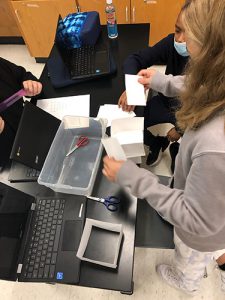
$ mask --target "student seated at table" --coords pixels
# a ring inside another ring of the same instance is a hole
[[[169,97],[178,97],[184,87],[184,83],[185,77],[184,75],[180,75],[174,76],[170,74],[171,75],[165,75],[153,68],[149,68],[149,69],[142,70],[137,74],[141,77],[137,80],[142,84],[143,84],[146,90],[148,89],[152,89],[157,92],[162,93],[164,96]],[[171,132],[170,130],[167,134],[167,138],[172,142],[170,145],[169,150],[171,158],[171,164],[170,168],[173,175],[174,171],[175,165],[175,159],[177,154],[179,150],[179,144],[177,141],[178,138],[182,136],[182,135],[181,131],[177,137],[170,134]]]
[[[152,166],[158,163],[161,156],[158,154],[166,149],[171,141],[178,140],[180,137],[176,123],[175,112],[180,102],[175,98],[167,97],[160,93],[147,101],[147,105],[145,108],[144,116],[145,120],[144,125],[144,142],[149,148],[149,152],[146,163]],[[175,26],[175,34],[170,34],[152,47],[149,47],[129,56],[125,61],[123,66],[125,74],[137,74],[141,69],[145,69],[153,65],[166,65],[166,74],[179,75],[183,73],[186,64],[188,60],[188,53],[186,50],[186,45],[184,39],[183,29],[180,21],[184,7],[182,8],[177,18]],[[168,133],[167,137],[155,136],[150,133],[147,129],[148,127],[163,123],[172,123],[175,127]],[[124,92],[119,99],[118,105],[125,111],[130,111],[134,109],[134,106],[127,105],[126,98],[126,92]]]
[[[0,103],[12,95],[19,90],[23,88],[26,92],[26,96],[31,97],[36,95],[40,93],[42,89],[42,85],[41,84],[34,75],[26,71],[22,66],[18,66],[0,57]],[[4,166],[4,164],[8,161],[11,150],[17,129],[23,109],[23,98],[21,98],[11,106],[5,110],[0,113],[0,167]]]
[[[186,73],[184,89],[180,96],[181,106],[176,115],[178,126],[184,131],[176,161],[174,176],[174,189],[159,184],[159,178],[149,171],[138,167],[131,161],[122,162],[108,157],[104,158],[103,174],[110,180],[118,183],[139,199],[144,199],[168,221],[174,226],[175,259],[173,265],[161,264],[156,267],[158,273],[166,283],[173,287],[192,295],[198,290],[207,265],[214,259],[218,262],[221,275],[221,287],[225,293],[225,203],[224,199],[225,191],[224,179],[225,151],[225,43],[224,27],[225,21],[225,0],[186,0],[186,8],[182,17],[187,45],[191,58]]]

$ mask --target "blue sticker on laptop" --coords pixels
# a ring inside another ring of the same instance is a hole
[[[57,272],[57,278],[56,276],[57,280],[62,280],[63,278],[63,274],[64,276],[63,272]]]

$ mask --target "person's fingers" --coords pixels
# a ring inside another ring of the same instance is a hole
[[[24,81],[23,84],[24,90],[27,91],[28,91],[28,81]]]
[[[111,157],[110,158],[107,154],[103,159],[104,168],[109,169],[109,166],[111,162],[115,161],[115,159]]]
[[[27,96],[31,96],[33,93],[33,88],[32,81],[30,80],[23,82],[24,90],[25,88],[26,94]]]
[[[142,77],[138,79],[138,82],[144,85],[149,84],[149,78],[146,78]]]
[[[38,94],[40,94],[42,90],[42,85],[39,81],[38,83]]]
[[[42,87],[41,83],[37,82],[33,82],[35,83],[35,91],[34,95],[36,95],[40,93],[42,89]]]
[[[142,77],[148,76],[148,70],[144,69],[140,71],[139,71],[137,75],[140,76],[144,76]]]
[[[104,167],[102,170],[103,175],[106,175],[104,176],[108,177],[108,175]]]
[[[125,104],[123,103],[126,103],[126,91],[124,91],[121,95],[118,102],[118,106],[121,107]]]
[[[34,94],[34,86],[32,81],[28,81],[28,90],[31,96],[32,95]]]
[[[149,84],[149,77],[148,79],[144,78],[140,78],[139,77],[138,82],[143,85],[145,89],[149,89],[150,85]]]
[[[32,96],[36,95],[40,93],[42,89],[42,84],[39,82],[34,81],[30,80],[28,80],[23,82],[23,86],[26,92],[27,97],[28,96]]]
[[[120,108],[123,104],[123,99],[122,95],[121,95],[118,102],[118,105]]]
[[[37,94],[38,94],[38,88],[39,90],[38,83],[39,82],[32,82],[33,90],[33,96]]]
[[[133,105],[129,105],[128,110],[128,112],[130,112],[134,111],[135,106]]]

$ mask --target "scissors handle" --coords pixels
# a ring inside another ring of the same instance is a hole
[[[108,196],[110,197],[106,197],[104,203],[104,204],[110,212],[111,211],[117,211],[119,206],[120,200],[120,199],[114,196]]]
[[[89,141],[88,137],[84,136],[80,136],[78,139],[77,143],[76,144],[66,155],[67,156],[68,156],[72,153],[78,148],[86,145],[90,142]]]
[[[20,90],[8,98],[3,101],[0,105],[0,112],[3,111],[9,107],[24,96],[25,96],[26,93],[24,89],[22,89]]]
[[[105,198],[105,201],[109,203],[115,204],[119,204],[121,202],[119,198],[115,196],[109,196]]]
[[[120,200],[120,199],[114,196],[111,196],[104,198],[95,197],[91,196],[87,196],[87,198],[103,203],[108,210],[113,212],[117,211],[119,206]]]
[[[84,136],[80,136],[76,145],[77,147],[81,147],[86,145],[90,142],[89,141],[88,137]]]

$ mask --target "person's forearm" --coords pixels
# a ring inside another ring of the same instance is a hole
[[[168,97],[177,97],[184,87],[184,82],[185,76],[180,76],[166,75],[161,73],[157,71],[151,80],[150,88],[158,92],[159,92]]]

